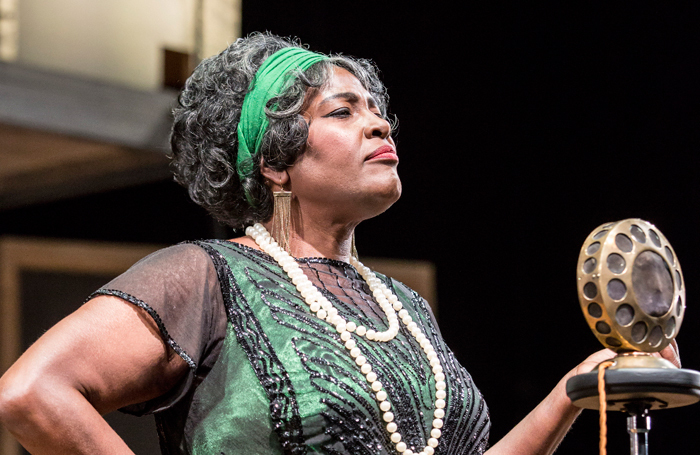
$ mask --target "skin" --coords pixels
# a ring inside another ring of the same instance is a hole
[[[132,454],[130,450],[101,416],[121,407],[155,398],[170,390],[187,372],[187,364],[164,343],[154,322],[146,312],[115,297],[102,296],[91,300],[52,328],[31,346],[0,379],[0,421],[32,454]],[[360,222],[382,213],[398,199],[401,193],[401,184],[396,171],[398,160],[389,155],[379,159],[367,158],[381,146],[395,147],[388,122],[382,118],[371,96],[351,74],[337,68],[326,86],[307,94],[305,116],[310,125],[307,148],[298,161],[285,171],[274,171],[264,166],[262,171],[273,189],[283,187],[293,192],[292,254],[297,257],[318,256],[347,261],[350,255],[352,232]],[[573,375],[590,371],[599,362],[612,356],[611,351],[600,351],[569,372],[539,406],[506,436],[489,450],[488,454],[547,454],[553,452],[580,411],[572,405],[565,392],[565,381]],[[675,343],[661,354],[680,366]],[[233,240],[257,248],[250,238],[244,237]]]

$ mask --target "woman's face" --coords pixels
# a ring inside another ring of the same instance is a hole
[[[358,222],[380,214],[393,204],[401,195],[401,184],[397,172],[398,159],[394,142],[390,134],[390,125],[381,115],[380,110],[372,96],[348,70],[335,67],[329,81],[323,88],[309,92],[304,115],[309,125],[309,135],[305,151],[293,166],[287,170],[290,179],[292,194],[297,198],[302,214],[320,210],[330,213],[335,218],[334,222]]]

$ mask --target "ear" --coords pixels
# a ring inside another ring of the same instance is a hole
[[[261,164],[261,174],[269,181],[271,185],[275,185],[279,187],[284,187],[289,181],[289,176],[287,170],[278,171],[273,169],[269,167],[263,162]]]

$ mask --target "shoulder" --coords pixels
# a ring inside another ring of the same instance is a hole
[[[152,272],[156,272],[160,274],[173,274],[177,275],[191,273],[194,271],[200,271],[204,272],[213,267],[210,255],[198,242],[187,242],[166,247],[156,251],[136,262],[129,270],[138,270],[147,269]]]
[[[185,287],[199,286],[216,279],[216,270],[210,256],[205,249],[194,243],[183,243],[160,249],[141,259],[120,275],[105,285],[102,289],[119,289],[129,293],[136,292],[149,296],[155,293],[166,294],[171,294],[176,291],[181,293]]]
[[[410,302],[412,307],[429,307],[427,301],[417,292],[404,283],[394,278],[375,271],[375,275],[389,287],[391,291],[395,293],[398,298],[405,304]]]
[[[145,257],[136,264],[138,264],[145,262],[160,261],[158,262],[181,261],[202,261],[207,259],[209,255],[206,251],[200,244],[203,241],[189,241],[169,246],[158,250]]]
[[[427,319],[432,325],[435,332],[441,336],[437,320],[430,303],[417,292],[402,282],[396,279],[375,272],[378,277],[391,286],[392,289],[404,306],[408,305],[415,314]]]
[[[418,293],[408,286],[402,282],[394,278],[375,271],[375,275],[386,284],[391,286],[395,292],[399,293],[406,299],[416,300],[414,299],[424,300]],[[401,295],[396,296],[401,297]]]

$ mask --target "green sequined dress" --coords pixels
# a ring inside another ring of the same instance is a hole
[[[155,402],[131,407],[126,412],[155,412],[163,454],[217,454],[391,454],[397,452],[388,435],[372,390],[332,326],[313,316],[284,271],[266,253],[231,242],[214,240],[174,246],[206,253],[220,290],[226,321],[218,342],[193,345],[179,341],[169,328],[169,315],[189,310],[196,303],[157,308],[117,279],[94,294],[116,295],[147,310],[158,324],[165,341],[191,365],[191,375],[167,397]],[[420,451],[425,445],[432,427],[434,404],[434,378],[424,353],[402,323],[398,335],[388,343],[369,342],[363,337],[354,337],[387,392],[398,429],[409,448]],[[486,448],[490,426],[488,409],[470,377],[443,341],[425,300],[401,283],[377,274],[400,300],[433,345],[444,369],[447,385],[446,414],[436,454],[481,454]],[[386,317],[372,298],[368,287],[351,264],[326,259],[298,259],[302,269],[347,320],[377,331],[387,330]],[[155,286],[163,286],[164,301],[185,291],[157,281],[178,279],[177,274],[190,273],[184,265],[166,273],[161,261]],[[191,312],[190,324],[179,322],[182,327],[216,325],[209,317],[203,318]],[[199,292],[192,302],[210,300],[214,288],[210,282],[209,291]],[[202,358],[215,357],[205,369]],[[196,333],[213,333],[211,328]],[[148,281],[154,287],[152,276]]]

